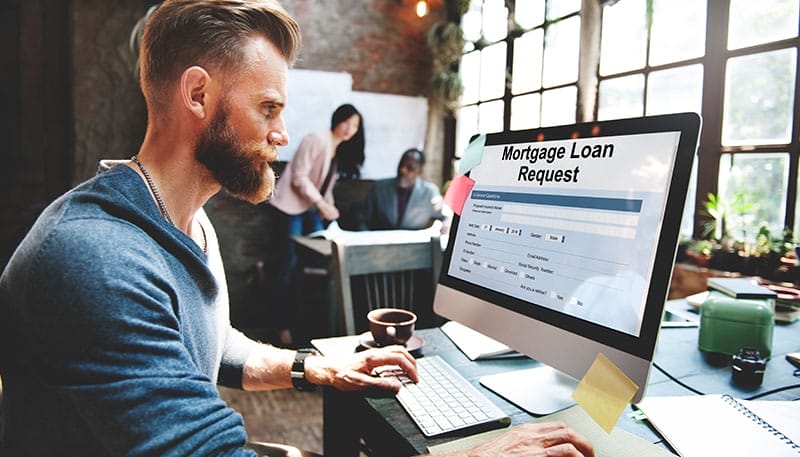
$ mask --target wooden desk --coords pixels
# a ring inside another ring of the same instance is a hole
[[[323,317],[323,319],[315,319],[305,325],[314,328],[307,328],[303,331],[310,337],[316,337],[326,335],[341,335],[338,313],[336,307],[336,289],[331,271],[333,271],[332,264],[333,260],[332,255],[333,249],[330,240],[318,238],[310,238],[306,236],[292,236],[297,256],[297,280],[295,284],[297,297],[302,297],[302,305],[308,313]]]
[[[332,253],[331,242],[330,240],[306,237],[307,236],[292,236],[292,238],[298,247],[308,250],[308,252],[319,256],[322,258],[329,259]]]
[[[385,398],[371,397],[353,393],[344,393],[327,387],[324,392],[323,423],[324,454],[342,457],[358,455],[359,440],[363,440],[376,456],[406,456],[426,453],[427,446],[443,443],[456,437],[426,439],[407,415],[394,397]],[[745,398],[785,386],[797,385],[800,380],[792,375],[794,368],[784,359],[785,353],[800,351],[800,323],[776,326],[773,344],[773,357],[768,363],[763,385],[751,391],[732,385],[730,367],[717,367],[709,365],[697,348],[698,328],[665,328],[661,330],[654,363],[674,377],[704,393],[728,393],[737,398]],[[531,421],[533,417],[482,387],[477,380],[484,375],[536,366],[539,362],[529,359],[513,359],[473,362],[463,355],[439,328],[418,331],[426,343],[421,350],[422,355],[438,354],[481,390],[512,418],[512,425]],[[693,394],[653,367],[646,395],[659,396]],[[661,443],[661,437],[643,421],[636,421],[626,416],[631,410],[630,405],[617,424],[620,428],[653,443]],[[763,398],[771,400],[797,400],[800,396],[800,389],[795,388]],[[342,343],[354,347],[358,342],[343,337]]]

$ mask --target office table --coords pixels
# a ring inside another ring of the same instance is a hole
[[[298,275],[294,293],[301,295],[299,291],[303,291],[300,305],[306,313],[325,316],[314,321],[314,328],[303,329],[310,335],[331,335],[338,334],[336,302],[335,297],[335,289],[331,273],[332,247],[330,240],[313,238],[305,236],[291,236],[295,244],[297,259],[297,269]]]
[[[784,359],[786,353],[800,351],[800,322],[789,325],[776,325],[773,343],[773,357],[768,363],[762,386],[752,389],[745,389],[732,384],[730,366],[711,366],[697,348],[698,327],[662,328],[645,396],[695,395],[660,371],[659,367],[678,380],[703,393],[728,394],[738,398],[748,398],[782,387],[800,384],[800,378],[793,376],[794,367]],[[405,456],[426,453],[428,446],[444,443],[460,436],[428,439],[424,437],[393,396],[383,397],[341,392],[331,388],[324,388],[323,427],[324,454],[340,457],[357,456],[361,439],[376,456]],[[533,421],[534,417],[481,386],[478,379],[484,375],[539,366],[538,362],[525,358],[477,361],[470,361],[439,328],[417,330],[425,343],[419,355],[440,355],[512,418],[512,425]],[[631,409],[630,405],[615,426],[649,441],[666,447],[661,438],[645,421],[637,421],[627,416]],[[800,400],[800,388],[796,387],[761,398],[772,400]],[[359,345],[354,337],[342,337],[340,349]]]

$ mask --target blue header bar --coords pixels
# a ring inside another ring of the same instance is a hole
[[[553,206],[581,208],[630,212],[637,213],[641,212],[642,200],[638,199],[629,199],[560,195],[536,194],[472,190],[471,199],[482,200],[534,204]]]

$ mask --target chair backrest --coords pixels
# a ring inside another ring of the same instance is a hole
[[[395,307],[409,309],[418,314],[433,315],[432,306],[432,295],[437,282],[442,259],[442,252],[440,236],[432,236],[429,241],[410,242],[393,244],[349,245],[341,241],[332,241],[332,272],[336,288],[340,324],[343,324],[346,334],[355,335],[357,328],[355,320],[356,315],[363,317],[371,309],[387,307]],[[423,299],[424,303],[415,303],[419,298],[419,289],[430,290],[430,300]]]

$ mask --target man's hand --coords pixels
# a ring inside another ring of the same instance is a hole
[[[315,203],[320,215],[323,220],[332,221],[338,219],[340,215],[338,210],[335,205],[333,205],[324,200],[320,200]]]
[[[305,360],[306,377],[312,384],[329,385],[343,391],[353,391],[373,389],[387,390],[397,392],[403,385],[394,377],[377,377],[372,375],[374,369],[383,366],[399,366],[412,381],[418,382],[415,360],[403,346],[388,346],[384,348],[372,349],[341,357],[310,356]]]
[[[470,457],[474,456],[489,457],[510,457],[523,456],[527,457],[550,456],[594,457],[594,448],[590,441],[563,423],[559,422],[544,422],[540,423],[528,423],[519,425],[493,440],[476,447],[462,454],[456,454],[451,457]]]

